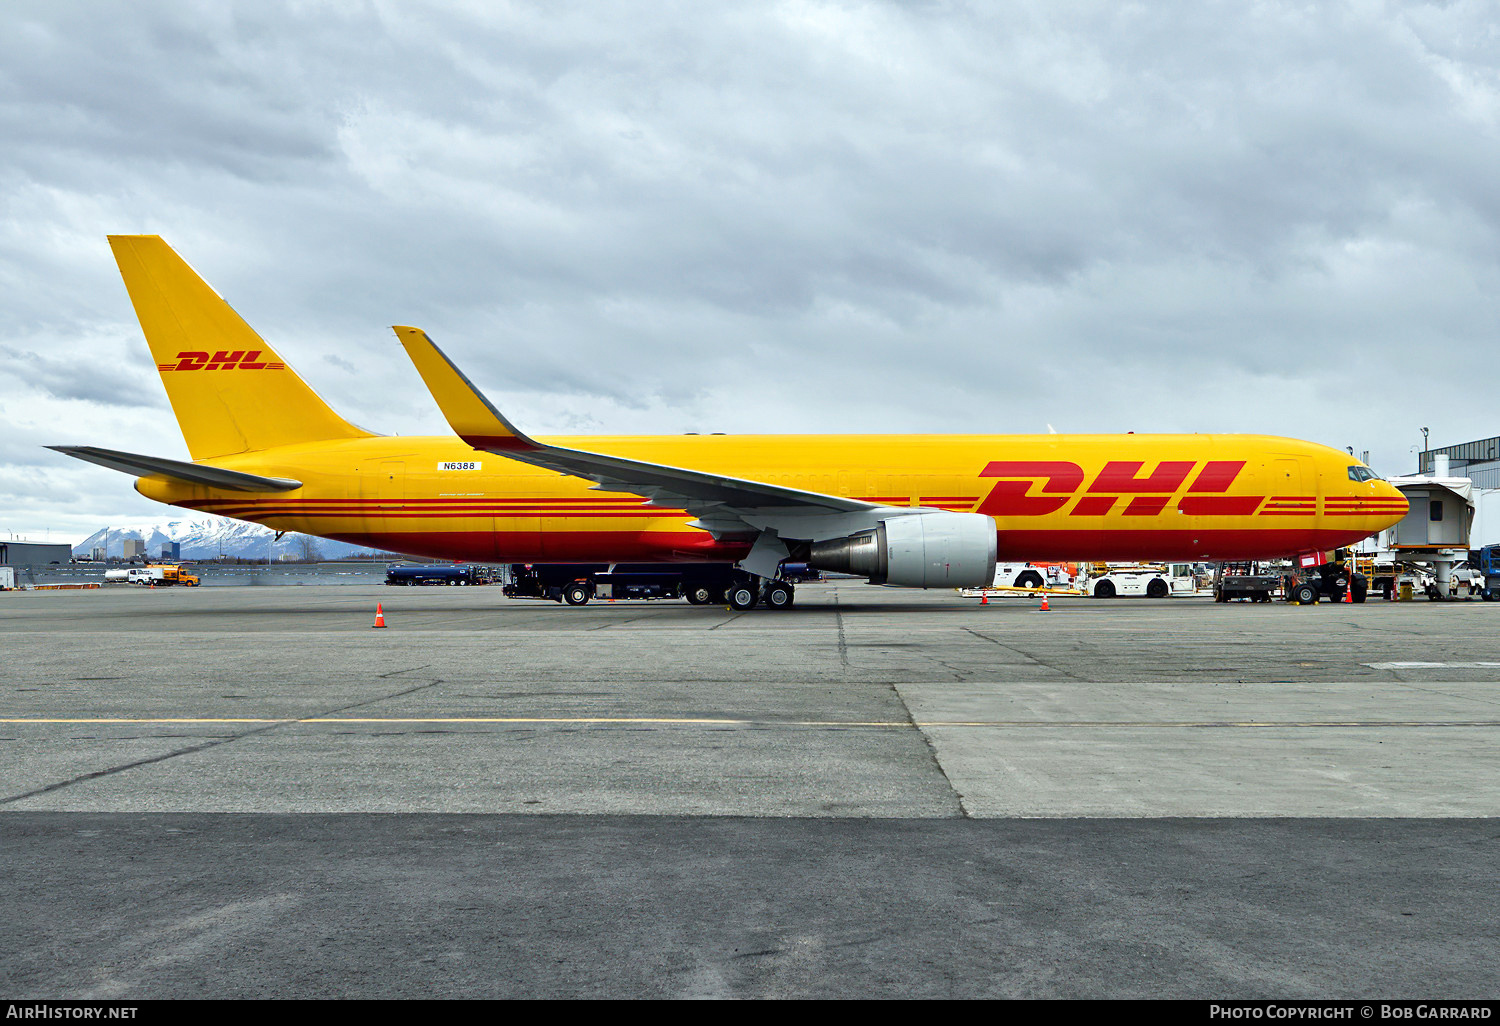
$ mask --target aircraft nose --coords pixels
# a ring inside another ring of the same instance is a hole
[[[1409,512],[1409,499],[1388,481],[1380,480],[1375,491],[1376,511],[1385,522],[1382,527],[1389,527],[1401,521]]]

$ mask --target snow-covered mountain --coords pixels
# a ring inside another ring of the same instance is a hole
[[[125,539],[144,539],[148,558],[159,558],[164,544],[174,541],[180,543],[180,558],[187,560],[208,560],[223,554],[233,558],[259,559],[283,557],[336,559],[370,550],[364,547],[295,533],[286,534],[271,547],[272,531],[264,526],[223,518],[200,520],[178,520],[104,527],[73,547],[73,555],[88,558],[95,548],[107,545],[107,556],[123,557]]]

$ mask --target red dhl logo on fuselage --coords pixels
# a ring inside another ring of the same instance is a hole
[[[1226,495],[1244,467],[1245,461],[1208,461],[1194,474],[1198,461],[1162,461],[1150,474],[1142,475],[1143,461],[1109,461],[1068,512],[1071,517],[1103,516],[1114,512],[1121,499],[1128,499],[1121,516],[1159,516],[1184,487],[1175,507],[1181,514],[1204,516],[1267,516],[1315,516],[1316,496]],[[999,518],[1046,516],[1060,511],[1079,494],[1087,475],[1080,465],[1062,461],[994,461],[985,467],[980,476],[1000,479],[975,511]],[[1373,496],[1366,498],[1330,499],[1323,513],[1336,516],[1362,516],[1405,512],[1406,500]],[[1036,494],[1030,494],[1033,484],[1040,481]]]
[[[211,355],[206,352],[181,352],[177,354],[178,362],[158,364],[159,371],[231,370],[283,370],[286,364],[280,362],[259,362],[262,351],[251,351],[217,351]]]

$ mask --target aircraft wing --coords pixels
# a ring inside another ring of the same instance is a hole
[[[87,446],[47,446],[55,451],[92,463],[136,476],[158,475],[190,483],[238,491],[254,492],[259,491],[280,492],[301,488],[302,482],[291,479],[266,477],[199,464]]]
[[[455,433],[474,448],[594,482],[596,489],[637,494],[653,504],[685,509],[699,518],[692,524],[715,535],[779,533],[795,538],[798,524],[809,537],[850,533],[849,520],[910,513],[914,510],[885,507],[844,497],[792,489],[766,483],[544,444],[528,437],[505,418],[420,328],[396,325],[395,332]],[[755,572],[766,564],[753,556],[742,564]]]

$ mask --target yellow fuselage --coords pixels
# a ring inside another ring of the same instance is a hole
[[[1249,435],[707,436],[541,438],[552,444],[895,506],[917,506],[994,515],[1001,560],[1210,560],[1278,557],[1337,548],[1395,523],[1408,509],[1402,495],[1383,480],[1356,481],[1350,471],[1358,462],[1339,450],[1293,439]],[[578,562],[734,560],[746,554],[750,539],[713,539],[680,510],[647,505],[634,495],[593,490],[589,483],[471,448],[456,437],[365,437],[277,447],[212,460],[213,466],[303,482],[297,490],[275,493],[234,492],[148,476],[136,482],[140,493],[162,502],[390,551],[463,560],[518,562]]]

